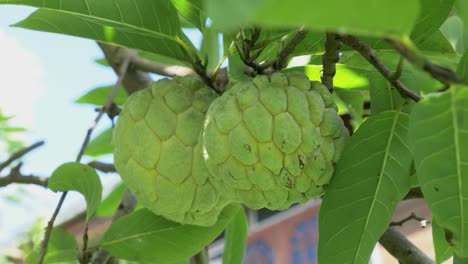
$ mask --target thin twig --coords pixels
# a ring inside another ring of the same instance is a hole
[[[405,223],[411,220],[415,220],[419,222],[424,229],[428,223],[430,223],[431,222],[423,218],[419,217],[413,212],[408,216],[399,221],[395,221],[390,223],[391,226],[401,226]]]
[[[321,78],[322,83],[332,92],[334,89],[333,79],[336,73],[336,64],[339,60],[339,54],[341,46],[341,42],[338,40],[338,36],[333,33],[326,33],[325,52],[322,58],[322,62],[323,68]]]
[[[86,148],[90,140],[92,132],[93,132],[96,126],[102,117],[108,110],[111,106],[119,88],[122,84],[124,77],[129,65],[129,57],[126,57],[121,64],[118,73],[118,79],[112,91],[107,100],[105,105],[98,114],[91,126],[89,128],[86,135],[78,154],[76,158],[76,162],[80,162]],[[44,260],[47,250],[48,244],[55,220],[59,212],[66,197],[68,192],[64,192],[61,197],[57,206],[51,218],[48,223],[45,233],[40,255],[38,260],[38,264],[42,264]],[[83,261],[87,264],[86,249],[84,246],[83,248],[84,257]],[[86,245],[87,243],[87,233],[85,232],[83,236],[83,244]]]
[[[396,40],[390,39],[385,39],[390,45],[410,62],[417,67],[428,73],[435,79],[439,81],[444,84],[457,83],[462,84],[466,84],[462,77],[453,71],[445,67],[437,65],[431,63],[424,57],[417,52],[413,52],[408,46],[401,42]]]
[[[41,146],[46,142],[42,141],[38,141],[30,146],[22,149],[14,153],[4,162],[0,164],[0,172],[7,167],[16,160],[20,159],[22,157],[26,154],[37,148]]]
[[[0,178],[0,187],[3,187],[13,183],[28,184],[33,184],[47,188],[48,178],[32,175],[23,175],[20,171],[22,164],[23,163],[19,163],[18,165],[11,169],[8,175]]]
[[[393,227],[389,227],[382,236],[379,241],[382,246],[392,255],[398,260],[400,264],[435,264],[435,262],[431,259],[423,252],[417,247],[413,244],[403,235],[399,232]]]
[[[130,58],[131,66],[136,67],[140,70],[147,72],[154,73],[160,75],[170,77],[192,75],[196,73],[190,68],[182,66],[170,65],[159,63],[154,62],[140,57],[135,55]]]
[[[290,56],[291,54],[299,43],[307,36],[308,32],[308,31],[303,28],[301,28],[282,50],[280,52],[278,56],[273,65],[273,66],[276,70],[280,70],[286,67]],[[264,66],[262,65],[262,67],[266,67]]]
[[[116,172],[116,168],[115,168],[114,164],[101,162],[97,161],[92,161],[88,163],[88,165],[102,172],[107,173]]]
[[[384,78],[385,78],[395,87],[402,97],[406,97],[411,98],[413,101],[418,102],[424,98],[411,90],[403,84],[400,80],[396,79],[392,79],[393,72],[385,65],[380,61],[376,54],[367,44],[355,37],[350,35],[346,35],[339,38],[342,42],[351,47],[357,51],[370,63],[379,71]]]

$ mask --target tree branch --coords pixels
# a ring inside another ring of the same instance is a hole
[[[416,52],[414,52],[407,46],[403,43],[399,41],[391,39],[386,39],[387,43],[388,43],[411,63],[417,67],[428,73],[435,79],[439,81],[444,84],[456,83],[463,84],[467,84],[458,74],[447,68],[437,65],[430,63],[427,59],[420,55]]]
[[[20,163],[18,165],[11,169],[8,175],[0,178],[0,187],[3,187],[13,183],[28,184],[33,184],[47,188],[47,186],[48,178],[36,176],[34,175],[24,175],[20,172],[21,166],[24,164]]]
[[[109,163],[105,163],[97,161],[92,161],[88,163],[88,165],[102,172],[107,173],[116,172],[116,168],[115,168],[114,164]]]
[[[14,153],[4,162],[0,164],[0,172],[7,167],[16,160],[20,159],[22,157],[33,150],[41,146],[45,143],[44,141],[41,141],[37,142],[28,147],[22,149]]]
[[[370,63],[380,72],[383,77],[395,87],[402,97],[407,97],[411,99],[416,102],[417,102],[424,98],[417,94],[404,85],[400,80],[394,78],[392,71],[380,61],[376,54],[367,44],[355,37],[350,35],[346,35],[339,38],[342,42],[351,47],[357,51]]]
[[[331,93],[334,89],[333,79],[336,73],[336,64],[339,60],[339,53],[341,46],[341,44],[339,40],[339,36],[333,33],[326,33],[326,40],[325,45],[326,49],[325,53],[322,57],[322,62],[323,68],[321,78],[322,83],[328,88]]]
[[[118,72],[118,79],[114,86],[114,87],[106,102],[104,107],[100,111],[96,117],[94,121],[87,131],[86,135],[78,154],[75,161],[80,162],[86,148],[90,140],[92,132],[104,114],[108,111],[112,104],[119,88],[122,84],[126,74],[129,64],[129,57],[125,57],[121,62],[120,67],[117,72]],[[48,244],[55,220],[58,214],[61,209],[63,203],[67,196],[68,192],[66,190],[62,195],[56,208],[50,220],[49,221],[45,232],[40,254],[38,260],[38,264],[42,264],[44,260],[47,250]],[[83,236],[83,244],[85,245],[83,248],[83,262],[87,263],[87,254],[85,254],[86,250],[87,240],[87,225]]]
[[[435,262],[431,259],[423,252],[413,244],[404,236],[393,227],[389,227],[382,236],[379,241],[382,246],[392,255],[398,260],[400,264],[435,264]]]
[[[415,220],[421,223],[421,227],[425,228],[428,223],[430,223],[431,222],[423,218],[419,217],[413,212],[407,217],[406,217],[399,221],[395,221],[390,223],[391,226],[401,226],[405,223],[411,220]]]

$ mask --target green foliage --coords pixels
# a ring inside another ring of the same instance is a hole
[[[319,214],[319,232],[318,259],[320,263],[367,263],[377,240],[384,232],[390,222],[397,205],[409,190],[409,182],[411,159],[411,154],[408,148],[407,132],[408,120],[408,115],[399,111],[386,111],[372,116],[363,123],[346,146],[342,157],[337,165],[335,174],[326,191]]]
[[[107,154],[112,153],[114,148],[112,144],[112,136],[113,130],[112,128],[108,128],[102,132],[90,141],[85,151],[85,155],[91,156],[92,157],[96,157]]]
[[[80,192],[85,198],[87,205],[87,209],[86,220],[89,221],[97,209],[102,197],[102,186],[98,175],[94,169],[90,166],[75,162],[68,162],[70,163],[65,163],[58,167],[52,174],[48,182],[48,188],[54,191],[69,191],[74,190]]]
[[[432,218],[432,234],[435,253],[436,261],[439,264],[445,261],[451,257],[452,257],[453,253],[453,251],[448,243],[445,238],[445,233],[442,227],[440,227],[436,220]]]
[[[464,0],[357,0],[353,1],[207,0],[97,0],[75,1],[0,0],[0,4],[15,4],[39,8],[14,26],[90,39],[133,49],[142,58],[159,66],[190,66],[203,75],[206,85],[189,77],[157,82],[154,86],[130,97],[120,88],[114,102],[124,108],[115,129],[109,128],[92,139],[84,153],[91,158],[114,152],[116,166],[124,181],[101,203],[101,183],[94,169],[79,163],[65,163],[53,172],[48,188],[55,191],[77,190],[83,194],[88,205],[86,221],[95,213],[102,217],[110,217],[115,213],[125,188],[129,188],[144,207],[114,222],[98,245],[109,251],[114,257],[140,263],[184,263],[226,230],[223,264],[242,264],[248,231],[245,214],[239,205],[231,204],[221,211],[228,202],[242,202],[253,208],[285,209],[295,202],[304,202],[316,195],[324,195],[320,216],[318,255],[320,264],[367,263],[375,244],[388,226],[395,209],[411,188],[420,188],[433,214],[433,237],[437,264],[455,254],[453,263],[465,263],[468,256],[467,184],[468,174],[468,51],[468,2]],[[342,44],[335,70],[333,95],[316,82],[323,78],[326,32],[355,35],[373,50],[365,58],[351,46]],[[77,261],[77,242],[61,229],[54,229],[45,263]],[[10,117],[0,114],[0,138],[10,152],[22,146],[14,134],[25,130],[9,125]],[[96,87],[79,98],[76,103],[102,107],[113,87]],[[37,262],[40,238],[36,233],[32,240],[21,245],[29,263]],[[410,90],[425,98],[415,103],[396,89],[392,81],[397,80]],[[183,30],[189,28],[202,36],[200,48],[196,49]],[[457,72],[461,79],[440,83],[435,74]],[[346,131],[337,115],[343,117],[347,128],[354,133],[340,158]],[[407,53],[397,52],[387,39],[400,41]],[[299,28],[308,32],[302,41],[295,43]],[[218,88],[223,79],[225,65],[230,84]],[[430,63],[439,65],[437,73],[428,74]],[[217,99],[210,86],[225,92]],[[4,197],[14,202],[22,198],[17,195]],[[108,67],[107,60],[101,59],[96,62]],[[390,78],[381,72],[394,72]],[[130,71],[138,69],[138,65],[131,65]],[[380,62],[386,69],[376,69]]]
[[[429,96],[421,102],[414,106],[411,116],[409,129],[410,143],[415,161],[418,178],[426,201],[431,209],[434,218],[445,231],[455,253],[462,257],[468,256],[467,238],[468,234],[468,221],[464,220],[468,217],[468,212],[464,210],[468,205],[465,195],[468,191],[468,186],[465,181],[468,176],[468,147],[468,125],[466,121],[468,117],[468,90],[464,87],[453,86],[446,92]]]
[[[91,90],[76,100],[75,102],[79,104],[89,104],[101,107],[105,104],[107,99],[111,93],[114,87],[112,86],[106,86],[104,87],[98,87]],[[118,105],[122,105],[128,97],[123,88],[119,88],[121,89],[118,89],[117,95],[115,96],[114,103]]]
[[[233,218],[226,228],[225,235],[223,258],[223,264],[242,264],[246,246],[248,231],[248,227],[247,218],[244,210],[239,210]]]
[[[182,225],[169,221],[162,217],[155,215],[146,209],[142,209],[121,218],[112,224],[106,233],[100,245],[117,257],[129,260],[151,263],[172,263],[185,260],[194,255],[218,236],[229,223],[233,216],[237,214],[243,208],[238,205],[228,205],[221,213],[217,222],[213,226],[205,227],[186,225]]]
[[[335,0],[329,1],[310,1],[304,0],[284,1],[276,0],[254,1],[244,0],[240,1],[230,0],[221,1],[213,0],[205,0],[206,9],[217,27],[232,28],[249,22],[272,26],[300,26],[305,25],[315,30],[323,30],[338,31],[342,33],[350,33],[377,36],[387,36],[402,37],[410,32],[419,12],[419,0],[381,0],[377,6],[372,0],[346,1]],[[396,20],[394,13],[400,14]]]
[[[48,246],[48,249],[44,259],[44,264],[61,263],[78,263],[78,246],[77,242],[73,236],[65,231],[61,228],[53,228]],[[41,244],[39,242],[34,250],[27,257],[25,261],[26,264],[37,264],[41,248]]]

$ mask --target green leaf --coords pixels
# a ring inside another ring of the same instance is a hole
[[[342,33],[365,35],[381,37],[401,37],[409,34],[418,16],[419,0],[380,0],[377,5],[374,0],[364,0],[346,1],[338,0],[318,1],[296,0],[289,1],[275,0],[252,1],[248,0],[205,0],[206,9],[216,26],[224,28],[233,28],[248,23],[257,23],[270,26],[289,26],[296,27],[305,26],[318,31],[336,31]],[[398,13],[398,20],[394,17]]]
[[[102,217],[109,217],[113,215],[118,207],[120,203],[121,199],[126,187],[125,184],[121,183],[115,187],[112,191],[100,204],[97,210],[97,216]]]
[[[370,87],[371,109],[371,113],[376,114],[388,110],[395,110],[401,108],[402,106],[411,102],[410,99],[403,98],[394,86],[378,72],[376,71],[369,74]],[[418,94],[419,94],[419,86],[418,80],[414,77],[413,72],[408,70],[404,69],[400,78],[399,79],[404,85]]]
[[[360,264],[367,264],[377,241],[384,232],[390,223],[395,209],[400,201],[409,191],[410,166],[412,161],[411,154],[408,148],[407,131],[408,115],[400,111],[386,111],[373,116],[366,120],[356,132],[346,146],[342,157],[336,167],[335,174],[326,190],[320,210],[319,219],[318,263],[325,264],[347,263]]]
[[[348,113],[352,118],[351,123],[354,129],[358,128],[361,124],[363,120],[364,104],[364,98],[363,91],[357,90],[351,90],[338,88],[334,88],[334,94],[338,107],[338,112],[340,115]],[[338,102],[340,102],[342,107],[338,106]]]
[[[202,0],[171,0],[176,9],[178,10],[180,14],[199,29],[203,31],[205,26],[206,20],[206,15],[202,9]]]
[[[112,135],[113,131],[112,128],[108,128],[100,134],[90,141],[85,151],[85,155],[93,157],[97,157],[103,155],[113,153],[114,148],[112,144]]]
[[[87,214],[86,219],[88,222],[96,211],[102,198],[102,186],[98,175],[94,169],[87,165],[76,162],[69,162],[61,165],[53,172],[48,182],[48,188],[54,191],[69,191],[74,190],[80,192],[85,198],[87,205]]]
[[[181,34],[177,12],[170,0],[160,0],[156,1],[148,0],[131,1],[123,0],[108,1],[96,0],[79,1],[71,0],[54,1],[48,0],[43,1],[31,0],[0,0],[0,4],[13,4],[26,5],[41,8],[14,26],[30,29],[63,34],[95,40],[146,51],[167,56],[173,58],[184,60],[186,57],[176,40]]]
[[[438,0],[420,0],[420,7],[419,16],[417,21],[411,34],[411,38],[414,43],[422,43],[436,31],[437,31],[444,22],[448,16],[452,9],[455,0],[446,0],[442,1]]]
[[[103,86],[105,87],[100,87],[94,88],[76,100],[75,103],[82,104],[89,104],[97,106],[103,106],[106,102],[109,96],[114,88],[113,86]],[[120,106],[125,102],[128,97],[123,88],[121,87],[120,87],[114,100],[114,104],[115,103]]]
[[[58,227],[52,229],[47,251],[44,260],[43,264],[62,263],[78,263],[79,252],[78,251],[78,245],[73,235]],[[37,264],[41,249],[41,244],[39,244],[32,253],[26,257],[25,264]]]
[[[121,218],[112,224],[106,232],[100,245],[114,256],[122,259],[154,263],[168,263],[185,260],[194,255],[211,242],[221,233],[236,213],[243,208],[239,205],[228,205],[222,212],[217,223],[210,227],[204,227],[188,225],[183,225],[169,221],[162,217],[155,215],[147,209],[142,209]]]
[[[247,218],[244,210],[239,210],[237,214],[233,218],[229,224],[226,229],[224,240],[223,264],[242,264],[245,252],[247,240],[248,231],[248,227]]]
[[[468,177],[468,129],[468,88],[453,86],[446,92],[429,96],[414,106],[410,120],[410,141],[415,160],[416,169],[422,191],[435,220],[445,231],[455,253],[462,257],[468,257],[468,210],[464,210],[468,207],[468,185],[465,181]]]
[[[458,16],[450,16],[440,28],[442,32],[451,44],[456,51],[461,54],[464,53],[468,43],[467,44],[468,37],[466,33],[465,27],[463,20]]]
[[[209,70],[213,70],[216,66],[218,63],[220,59],[219,53],[220,45],[218,35],[218,31],[212,27],[209,27],[204,30],[201,48],[202,59],[208,58],[208,65],[207,69]]]
[[[445,234],[444,230],[440,227],[435,219],[432,219],[432,230],[433,242],[435,251],[436,263],[440,264],[441,263],[452,257],[453,253],[452,249],[448,243],[445,238]]]
[[[468,264],[468,258],[462,258],[456,255],[454,255],[453,264]]]
[[[457,68],[457,72],[465,81],[468,80],[468,52],[465,52],[460,60],[460,61]]]

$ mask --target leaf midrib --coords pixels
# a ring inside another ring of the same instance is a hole
[[[385,150],[384,158],[381,170],[379,174],[379,179],[377,187],[375,193],[377,193],[378,194],[381,187],[382,179],[383,175],[385,171],[386,164],[389,156],[390,147],[392,142],[394,131],[396,127],[397,122],[401,112],[397,110],[397,113],[394,118],[391,128],[389,131],[390,132],[389,136]],[[370,215],[373,211],[374,206],[376,202],[376,194],[375,196],[374,194],[372,203],[367,215],[365,224],[358,243],[358,246],[353,263],[357,263],[357,260],[360,255],[360,252],[364,235],[366,234],[365,230],[366,230],[369,223]]]
[[[460,224],[461,236],[461,248],[464,249],[464,221],[465,223],[464,216],[463,195],[463,191],[462,189],[463,183],[460,166],[461,162],[459,144],[459,136],[458,138],[459,129],[457,119],[456,98],[456,88],[452,86],[451,91],[451,101],[452,123],[454,130],[454,140],[455,146],[456,164],[458,183],[459,202],[461,218]]]

